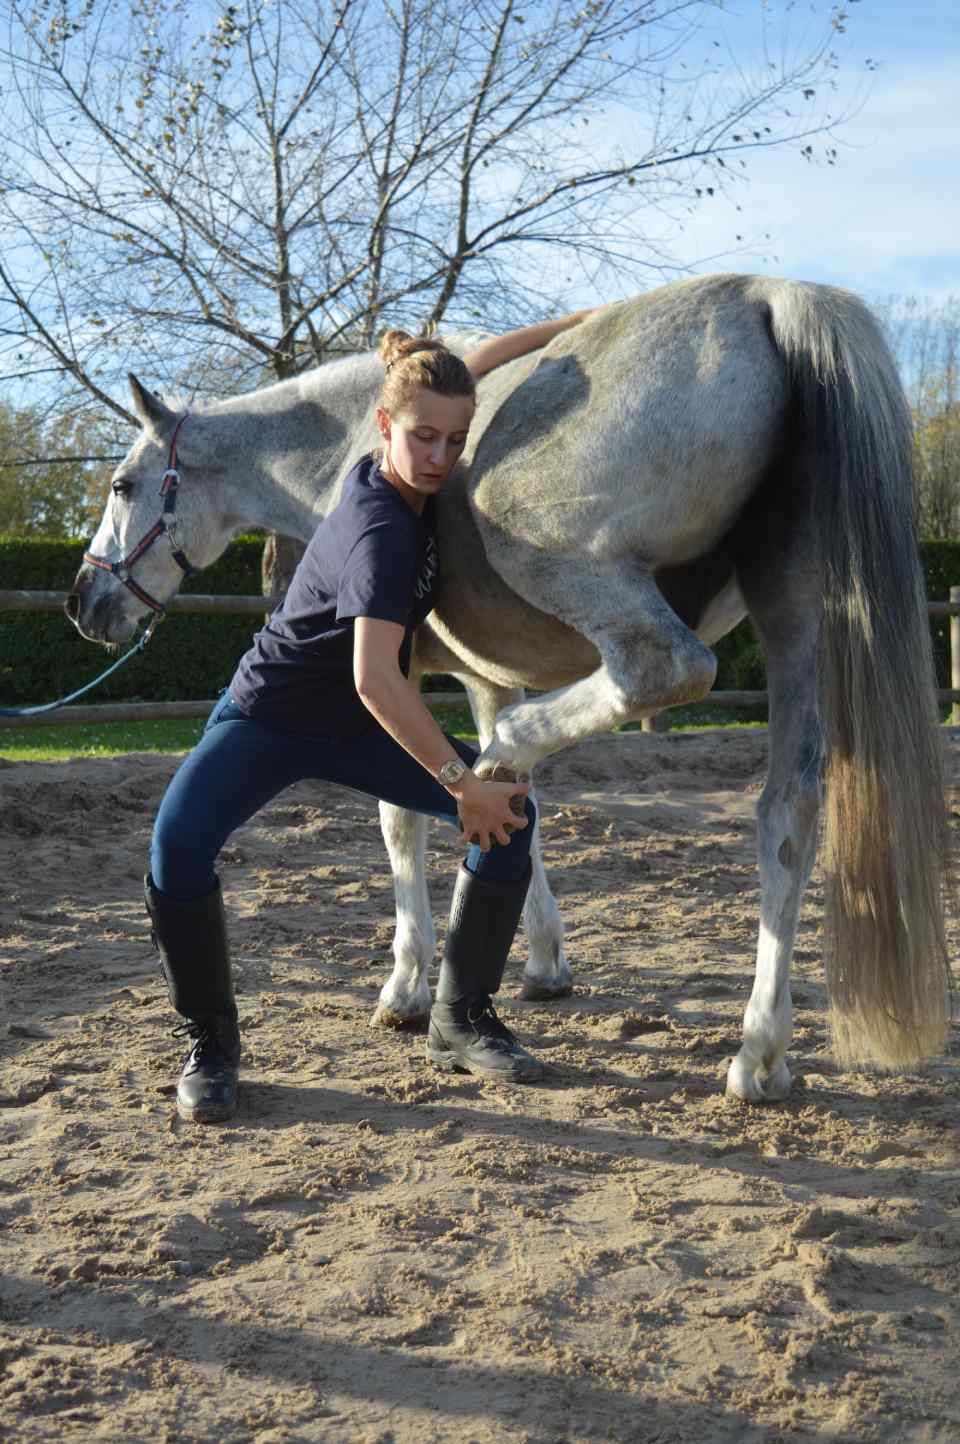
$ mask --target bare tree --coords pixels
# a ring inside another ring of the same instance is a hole
[[[703,24],[723,8],[722,0],[377,0],[209,0],[191,7],[175,0],[1,0],[0,76],[7,114],[0,154],[0,347],[7,370],[54,368],[56,405],[75,408],[82,398],[129,425],[121,377],[135,368],[161,387],[223,392],[289,376],[347,345],[369,345],[385,324],[430,321],[504,326],[566,306],[564,291],[614,296],[640,288],[672,262],[667,237],[688,208],[732,189],[755,149],[789,142],[832,163],[834,44],[846,21],[842,7],[823,4],[820,29],[796,46],[770,44],[765,63],[751,76],[702,40]]]

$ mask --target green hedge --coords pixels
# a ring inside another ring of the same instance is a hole
[[[255,617],[212,617],[185,615],[168,617],[158,629],[145,652],[100,685],[84,702],[181,700],[212,698],[227,684],[260,621]],[[0,705],[25,706],[50,700],[77,689],[111,663],[111,654],[83,639],[60,615],[0,611]],[[82,560],[85,542],[0,537],[0,589],[68,591]],[[235,540],[220,559],[201,574],[186,580],[181,590],[219,595],[256,595],[261,589],[262,537],[242,537]]]
[[[950,587],[960,585],[960,542],[948,541],[929,541],[921,543],[920,551],[925,573],[928,597],[933,600],[948,601]],[[930,619],[939,686],[945,688],[951,687],[949,647],[949,618]]]
[[[745,621],[713,647],[718,659],[717,689],[729,690],[763,690],[766,685],[763,652],[752,623]],[[948,601],[950,587],[960,585],[960,541],[927,541],[919,544],[928,597],[932,600]],[[949,618],[930,619],[939,685],[945,688],[950,687]]]
[[[184,616],[168,618],[157,632],[145,654],[117,672],[86,699],[92,702],[202,699],[215,696],[228,681],[259,622],[254,618]],[[0,612],[0,705],[24,706],[51,700],[81,686],[109,664],[109,654],[85,641],[60,615]],[[0,589],[68,591],[81,562],[84,542],[0,537]],[[182,590],[221,595],[259,593],[262,538],[249,536],[237,539],[218,562],[184,584]],[[760,690],[766,685],[762,652],[750,622],[743,623],[714,647],[719,661],[717,688],[735,690]],[[960,542],[926,542],[920,547],[930,598],[946,600],[951,585],[960,585]],[[940,685],[949,687],[948,620],[938,618],[932,625]]]

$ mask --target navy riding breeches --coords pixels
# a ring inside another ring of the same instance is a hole
[[[311,778],[337,783],[400,807],[457,823],[456,800],[377,723],[358,738],[300,737],[278,732],[250,719],[224,693],[210,714],[202,738],[171,780],[157,816],[151,846],[151,872],[154,885],[165,895],[182,902],[208,894],[215,885],[214,861],[229,836],[283,790],[301,780]],[[514,881],[526,873],[536,813],[529,797],[525,804],[528,826],[513,833],[508,845],[493,846],[487,854],[471,844],[466,859],[466,868],[489,881]],[[478,753],[462,742],[449,737],[452,748],[472,767]]]

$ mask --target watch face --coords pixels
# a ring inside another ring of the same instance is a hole
[[[438,774],[438,780],[447,785],[457,782],[466,772],[466,765],[462,760],[452,759],[443,764]]]

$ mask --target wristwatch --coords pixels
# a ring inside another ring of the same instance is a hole
[[[445,787],[450,787],[459,782],[468,770],[467,765],[458,756],[448,760],[443,764],[436,775],[438,781]]]

